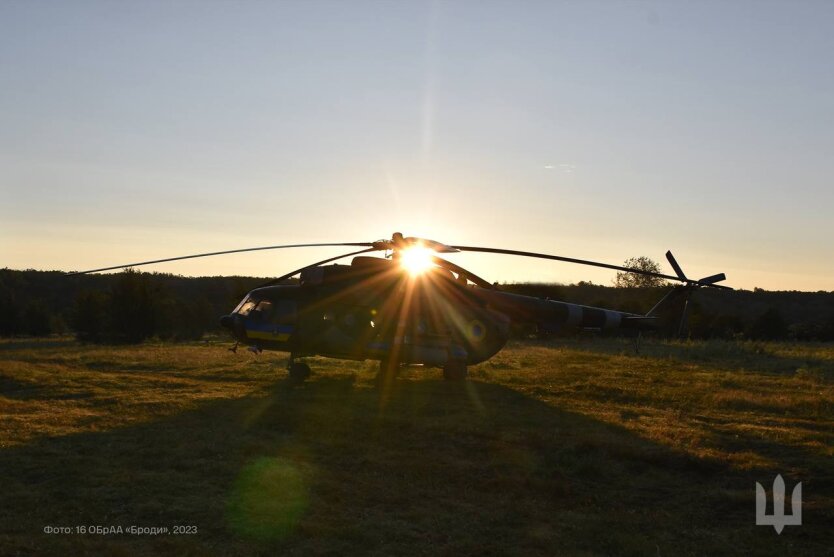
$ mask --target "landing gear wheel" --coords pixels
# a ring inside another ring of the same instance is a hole
[[[299,384],[304,382],[311,374],[311,369],[307,364],[299,362],[291,363],[288,369],[289,377],[290,381]]]
[[[448,362],[444,365],[443,372],[444,379],[447,381],[464,381],[467,377],[467,366],[465,361],[454,360]]]
[[[379,388],[385,388],[389,387],[396,377],[399,371],[399,362],[391,359],[384,359],[379,362],[379,369],[375,379],[376,386]]]

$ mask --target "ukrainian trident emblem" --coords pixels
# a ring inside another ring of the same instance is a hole
[[[773,515],[766,514],[767,500],[767,494],[764,487],[756,481],[756,525],[772,525],[778,534],[780,534],[785,525],[802,525],[802,486],[801,482],[797,483],[792,492],[791,499],[791,514],[785,514],[785,484],[781,475],[777,475],[773,483]]]

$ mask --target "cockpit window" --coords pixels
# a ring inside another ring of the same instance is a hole
[[[273,308],[273,303],[269,300],[262,300],[258,302],[256,307],[250,312],[250,319],[267,322],[271,320]]]
[[[280,299],[276,301],[265,299],[258,300],[250,298],[247,298],[236,308],[235,313],[244,316],[249,316],[251,320],[279,324],[291,324],[296,321],[297,313],[297,302],[293,300]]]
[[[257,303],[256,301],[247,298],[236,308],[235,312],[243,316],[248,315],[255,307]]]

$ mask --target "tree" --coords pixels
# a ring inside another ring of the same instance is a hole
[[[15,293],[11,288],[7,288],[4,284],[0,283],[0,336],[12,336],[20,332],[20,316],[22,313],[22,309],[16,298]]]
[[[101,342],[106,325],[107,313],[109,305],[109,297],[100,292],[89,290],[82,290],[77,294],[71,314],[71,324],[76,333],[77,338],[83,342]]]
[[[109,325],[115,342],[124,343],[139,343],[155,333],[156,315],[155,299],[151,291],[146,275],[131,269],[127,269],[118,275],[115,283],[111,288],[109,311]]]
[[[782,339],[787,336],[788,328],[786,323],[780,311],[774,307],[771,307],[753,321],[750,330],[750,337],[756,340],[773,340]]]
[[[33,300],[27,306],[23,314],[23,330],[29,335],[39,337],[47,336],[52,332],[50,323],[51,319],[51,315],[46,305],[43,300]]]
[[[656,287],[665,286],[666,282],[663,278],[628,272],[618,272],[614,281],[615,286],[621,288]],[[660,273],[661,269],[659,264],[650,258],[643,256],[629,258],[622,264],[625,267],[653,273]]]

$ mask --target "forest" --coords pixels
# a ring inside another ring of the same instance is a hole
[[[127,270],[118,274],[69,276],[57,271],[45,271],[0,269],[0,337],[27,336],[74,335],[81,341],[99,343],[137,343],[149,338],[174,341],[197,340],[208,334],[220,333],[218,317],[232,310],[248,291],[266,282],[267,278],[233,276],[192,277]],[[834,292],[768,291],[756,288],[752,291],[701,289],[695,292],[690,304],[684,336],[695,339],[721,338],[728,339],[834,341]],[[617,287],[581,282],[568,285],[536,283],[498,284],[499,289],[553,299],[644,314],[669,290],[669,286],[637,287]],[[683,306],[669,309],[658,329],[659,336],[677,336]],[[515,336],[535,335],[537,330],[518,329]],[[573,335],[578,331],[564,330],[559,335]],[[619,331],[604,334],[625,334]]]

